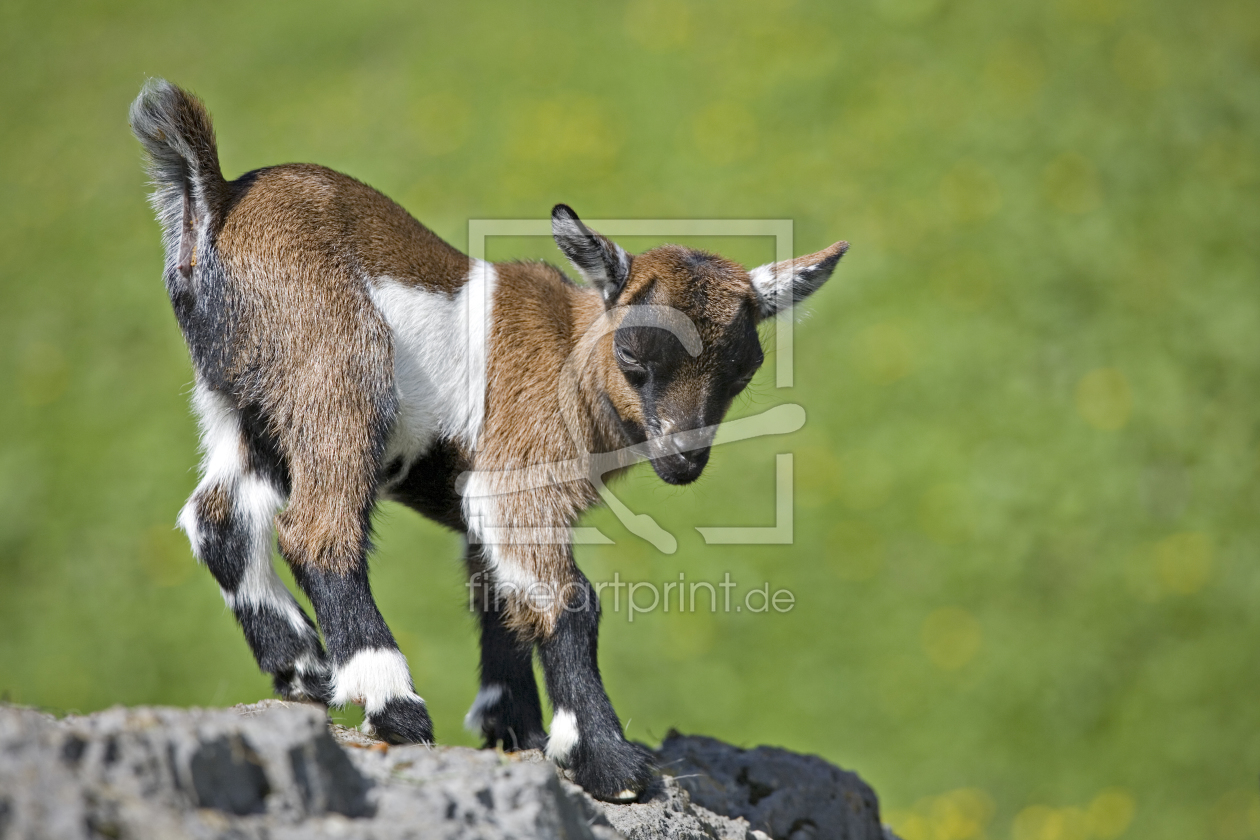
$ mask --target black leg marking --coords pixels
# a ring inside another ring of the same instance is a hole
[[[275,691],[285,700],[311,700],[328,704],[331,698],[330,676],[322,647],[319,642],[316,629],[303,610],[299,615],[305,623],[305,631],[299,631],[293,626],[292,615],[286,616],[269,607],[245,604],[233,610],[262,671],[272,674]]]
[[[532,663],[532,644],[522,643],[504,622],[504,614],[477,548],[470,547],[468,561],[470,572],[470,598],[480,624],[480,690],[465,720],[465,726],[471,731],[481,731],[486,748],[501,746],[508,751],[545,748],[547,739],[542,720],[542,709]]]
[[[236,481],[198,489],[181,518],[191,511],[194,521],[190,534],[194,551],[206,566],[225,593],[235,593],[240,586],[250,561],[251,536],[247,524],[235,509]]]
[[[588,580],[578,572],[578,591],[570,600],[570,607],[561,614],[555,632],[538,646],[548,692],[555,710],[547,753],[558,763],[569,769],[577,783],[593,796],[610,801],[629,801],[635,799],[648,787],[653,775],[653,762],[647,750],[625,741],[618,718],[604,689],[597,662],[598,628],[600,614],[598,598]]]
[[[434,740],[432,724],[423,700],[416,695],[405,661],[372,597],[365,562],[349,573],[343,574],[294,565],[295,576],[313,604],[324,635],[332,665],[332,703],[339,706],[352,702],[364,705],[367,725],[381,738],[392,743],[430,743]]]

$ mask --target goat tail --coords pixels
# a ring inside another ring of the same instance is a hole
[[[228,198],[227,184],[221,172],[213,126],[208,111],[199,99],[164,79],[150,79],[130,107],[130,127],[145,149],[148,159],[148,170],[155,189],[150,198],[170,245],[187,242],[192,229],[207,221],[211,227],[218,227]]]

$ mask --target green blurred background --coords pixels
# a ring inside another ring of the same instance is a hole
[[[542,218],[560,200],[590,218],[792,218],[800,254],[849,238],[854,248],[796,329],[794,389],[776,389],[768,364],[739,413],[795,401],[809,413],[800,433],[717,448],[704,480],[678,491],[640,470],[621,485],[620,498],[678,535],[678,553],[661,555],[602,511],[588,518],[618,543],[578,551],[592,579],[767,581],[797,595],[791,613],[607,614],[603,635],[603,674],[630,736],[655,741],[670,728],[818,753],[868,778],[906,840],[1260,837],[1260,566],[1256,565],[1260,387],[1260,7],[1252,0],[1068,0],[1010,5],[962,0],[866,0],[852,3],[342,4],[31,2],[8,0],[0,8],[0,692],[15,702],[86,712],[116,703],[229,704],[269,694],[209,575],[196,567],[173,519],[196,482],[189,362],[162,288],[159,238],[125,111],[146,77],[161,74],[202,94],[215,115],[227,174],[289,160],[321,162],[374,184],[460,248],[471,218]],[[396,505],[382,506],[373,583],[446,743],[472,743],[459,723],[475,692],[475,643],[455,538]],[[775,453],[795,453],[795,543],[783,546],[706,546],[693,527],[773,523]],[[490,240],[490,257],[560,256],[546,241]],[[715,245],[750,264],[773,258],[771,239],[733,239]]]

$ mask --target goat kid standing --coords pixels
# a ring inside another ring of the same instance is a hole
[[[599,597],[575,564],[569,542],[537,535],[567,535],[579,515],[600,501],[594,480],[560,473],[526,490],[504,477],[644,443],[658,476],[673,485],[694,482],[706,465],[714,428],[764,360],[755,326],[787,304],[802,300],[824,284],[848,245],[840,242],[816,254],[748,271],[717,255],[669,245],[634,256],[587,227],[563,204],[552,210],[554,240],[588,284],[579,287],[547,263],[488,263],[463,256],[377,190],[314,164],[261,168],[228,183],[221,174],[212,122],[200,101],[165,80],[148,83],[131,108],[130,125],[147,152],[165,248],[165,285],[192,358],[204,456],[201,481],[178,518],[196,554],[215,577],[258,662],[282,697],[364,706],[366,729],[393,743],[432,742],[431,719],[369,588],[367,561],[371,514],[379,497],[394,499],[467,536],[466,558],[481,630],[481,688],[467,720],[489,746],[543,749],[593,795],[610,800],[636,799],[652,778],[650,757],[625,739],[596,664]],[[313,606],[321,635],[270,565],[274,531],[284,558]],[[635,307],[681,314],[696,341],[681,340],[667,319],[624,319]],[[548,738],[532,665],[537,649],[554,713]],[[461,495],[456,479],[472,474]]]

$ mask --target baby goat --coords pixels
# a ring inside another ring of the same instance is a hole
[[[633,256],[588,227],[564,204],[552,210],[554,240],[589,285],[578,286],[550,264],[471,261],[379,192],[344,175],[312,164],[261,168],[228,183],[221,173],[211,120],[201,101],[163,80],[149,83],[130,108],[130,126],[148,153],[155,210],[164,234],[166,287],[192,358],[204,456],[201,481],[178,518],[196,554],[215,577],[259,664],[285,698],[364,706],[367,728],[393,743],[433,741],[430,717],[369,588],[367,560],[371,514],[379,497],[391,498],[467,536],[466,564],[479,596],[481,690],[467,719],[491,747],[543,749],[595,797],[635,799],[650,781],[651,759],[625,739],[596,664],[599,598],[576,564],[565,536],[581,513],[598,503],[597,479],[565,474],[524,488],[508,481],[511,475],[644,443],[656,473],[671,485],[694,482],[707,462],[713,429],[764,360],[755,325],[821,287],[848,246],[842,242],[809,256],[747,271],[723,257],[668,245]],[[323,638],[270,565],[273,527],[283,555],[313,606]],[[555,711],[548,739],[532,665],[536,648]],[[623,320],[630,309],[680,314],[693,340],[681,341],[665,316]]]

